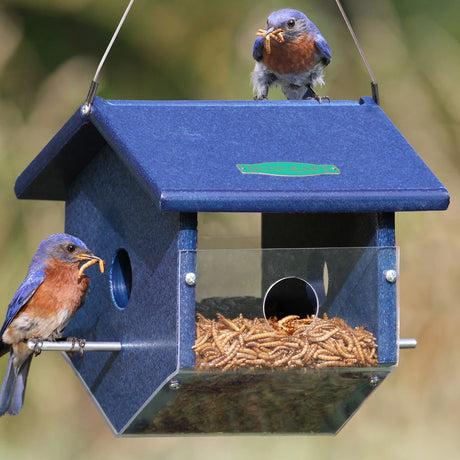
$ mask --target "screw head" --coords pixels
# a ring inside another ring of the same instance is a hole
[[[169,389],[174,390],[179,390],[181,388],[181,384],[180,381],[176,380],[172,379],[174,380],[171,380],[169,385]]]
[[[388,282],[391,283],[395,283],[397,279],[397,274],[396,270],[387,270],[385,273],[385,277]]]
[[[85,103],[81,108],[81,112],[83,115],[87,115],[89,114],[91,110],[91,106],[87,103]]]
[[[185,281],[187,285],[191,286],[195,286],[196,282],[196,274],[191,272],[185,275]]]

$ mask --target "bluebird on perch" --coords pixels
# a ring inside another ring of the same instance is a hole
[[[331,62],[331,52],[327,43],[314,23],[303,13],[294,9],[283,9],[271,13],[267,20],[267,29],[259,29],[253,50],[253,57],[256,62],[252,76],[252,80],[255,100],[266,99],[271,85],[280,85],[287,99],[308,99],[313,98],[321,102],[321,98],[315,92],[313,87],[317,84],[323,84],[323,70]]]
[[[10,351],[8,366],[0,397],[0,416],[5,414],[16,415],[22,408],[27,378],[34,351],[29,350],[27,343],[28,339],[45,340],[54,340],[61,337],[62,332],[72,317],[85,301],[91,280],[84,274],[84,270],[95,263],[99,263],[99,269],[103,272],[103,261],[92,253],[80,239],[64,233],[59,233],[50,236],[41,242],[31,262],[26,278],[18,289],[9,305],[4,323],[0,331],[0,356]]]

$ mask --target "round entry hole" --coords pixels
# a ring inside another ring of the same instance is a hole
[[[117,308],[124,309],[128,304],[131,292],[132,284],[132,271],[130,259],[128,253],[125,249],[121,248],[116,251],[116,252],[113,258],[110,275],[110,283],[112,298]]]
[[[312,316],[317,317],[319,308],[318,297],[315,290],[308,282],[301,278],[297,277],[285,277],[277,281],[270,286],[266,292],[263,305],[265,320],[275,317],[279,320],[287,316],[296,315],[303,319]]]

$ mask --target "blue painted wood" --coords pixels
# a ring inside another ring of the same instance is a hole
[[[407,142],[378,105],[369,98],[362,98],[361,103],[350,101],[335,101],[321,105],[314,101],[108,101],[97,98],[88,119],[77,113],[18,179],[15,190],[19,198],[66,199],[62,184],[58,187],[56,181],[67,186],[92,156],[84,148],[96,139],[99,144],[102,137],[120,157],[126,166],[159,204],[160,209],[191,212],[204,211],[289,212],[390,212],[416,210],[445,209],[449,202],[448,192]],[[342,174],[294,177],[242,174],[236,165],[282,161],[336,165]],[[87,143],[81,131],[89,124],[97,129]]]
[[[193,314],[187,316],[188,324],[179,328],[180,313],[178,284],[179,250],[186,246],[194,249],[193,219],[181,219],[180,213],[162,213],[151,203],[150,196],[141,188],[111,149],[106,145],[69,188],[66,206],[66,231],[79,236],[107,262],[105,275],[100,275],[95,269],[91,274],[91,293],[85,306],[79,310],[66,330],[67,335],[99,341],[121,341],[123,348],[122,353],[96,353],[73,359],[72,364],[99,407],[116,432],[122,432],[123,428],[164,381],[178,369],[179,361],[180,336],[187,339],[186,348],[195,335],[195,325]],[[122,311],[112,301],[111,260],[120,248],[126,250],[132,266],[132,289],[128,304]],[[183,312],[191,312],[195,303],[188,304],[183,300]],[[181,235],[184,228],[187,236]]]

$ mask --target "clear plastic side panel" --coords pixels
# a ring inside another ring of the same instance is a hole
[[[128,428],[127,433],[141,431],[145,434],[202,433],[336,433],[359,407],[367,396],[394,370],[397,359],[398,314],[396,285],[398,266],[397,248],[347,248],[343,249],[307,249],[199,250],[182,254],[180,310],[184,312],[186,320],[181,320],[181,346],[194,341],[189,336],[196,335],[192,348],[196,366],[184,366],[167,382],[145,410],[143,427]],[[191,320],[190,310],[195,307],[195,318]],[[196,256],[196,272],[190,272]]]
[[[398,320],[396,283],[386,274],[391,271],[398,272],[397,248],[373,248],[214,250],[200,250],[196,252],[196,290],[195,294],[196,338],[194,348],[197,369],[235,369],[355,367],[374,367],[380,364],[394,364],[397,360],[397,344]]]
[[[320,433],[331,434],[337,433],[365,400],[384,380],[395,369],[389,366],[380,368],[336,368],[318,369],[242,370],[226,372],[220,371],[203,371],[181,370],[155,397],[160,400],[160,408],[153,412],[148,411],[141,424],[135,424],[126,430],[125,434],[144,434],[149,435],[170,434],[252,433],[316,434]]]

